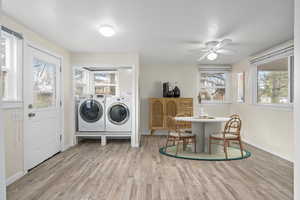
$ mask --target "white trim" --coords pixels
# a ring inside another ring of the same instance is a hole
[[[200,65],[198,68],[199,71],[232,71],[232,66],[230,65]]]
[[[132,103],[131,112],[135,114],[132,115],[132,130],[130,135],[131,139],[131,146],[134,147],[138,147],[140,146],[139,141],[139,111],[138,113],[139,107],[139,96],[138,92],[139,78],[139,70],[136,65],[132,64],[113,64],[115,65],[107,64],[93,64],[88,66],[92,68],[101,69],[110,69],[131,68],[132,70],[133,75],[132,82]],[[75,73],[75,69],[86,67],[87,65],[84,64],[80,65],[78,64],[74,64],[76,65],[72,65],[72,115],[72,119],[74,123],[72,129],[73,127],[74,132],[73,133],[73,144],[77,144],[78,140],[77,141],[77,137],[81,137],[81,135],[77,135],[76,132],[76,120],[77,116],[75,114],[75,107],[76,103],[75,92],[76,82],[74,78]],[[98,136],[92,135],[88,135],[92,137],[96,137]],[[109,136],[118,136],[116,135],[106,135]],[[82,137],[84,136],[88,136],[86,135],[82,135]],[[125,135],[120,135],[123,136],[127,136]]]
[[[7,109],[18,109],[23,108],[23,102],[21,101],[2,101],[2,107],[4,110]]]
[[[275,57],[279,57],[281,56],[285,57],[289,55],[293,54],[294,48],[294,42],[293,40],[289,40],[289,41],[282,43],[276,46],[251,56],[249,60],[250,64],[261,64],[267,62],[269,62],[269,60],[273,60]]]
[[[293,103],[285,104],[262,104],[257,102],[257,81],[258,83],[257,70],[258,66],[265,63],[280,59],[284,58],[288,58],[288,69],[289,83],[288,90],[289,88],[288,97],[289,101],[291,101],[291,93],[290,86],[291,88],[290,72],[291,68],[290,63],[291,65],[291,59],[293,55],[289,53],[290,54],[284,54],[275,56],[266,60],[250,65],[252,66],[250,76],[251,74],[252,83],[251,88],[252,86],[252,104],[258,106],[267,107],[276,109],[280,109],[287,110],[285,109],[292,110],[293,108]]]
[[[63,80],[64,65],[63,67],[64,60],[63,56],[60,55],[48,50],[37,44],[36,43],[26,39],[24,39],[23,42],[23,66],[25,66],[25,59],[27,59],[28,53],[26,50],[30,47],[50,55],[60,60],[60,86],[59,90],[60,94],[60,101],[62,104],[59,103],[60,109],[60,127],[62,138],[61,142],[60,143],[60,150],[62,151],[66,148],[64,147],[65,137],[65,130],[64,111],[64,78]],[[24,171],[27,171],[25,157],[26,159],[25,142],[25,137],[23,137],[23,165]],[[25,115],[26,113],[24,111],[23,116],[23,124],[25,123]],[[23,129],[25,133],[25,126],[23,125]],[[24,77],[24,71],[23,69],[23,72],[22,77]],[[23,79],[22,81],[24,82],[24,78]],[[24,87],[23,90],[24,91]],[[24,92],[23,93],[24,96]]]
[[[22,171],[21,171],[19,172],[18,172],[6,179],[6,186],[8,186],[16,181],[25,175],[26,173]]]
[[[74,146],[73,144],[65,144],[64,146],[63,144],[63,148],[62,151],[65,151]]]
[[[247,140],[243,139],[243,142],[252,146],[259,149],[269,153],[280,158],[293,163],[294,161],[289,159],[289,158],[286,157],[279,153],[276,153],[269,150],[259,145],[254,144],[251,142]]]

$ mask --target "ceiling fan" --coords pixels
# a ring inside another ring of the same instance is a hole
[[[228,55],[233,55],[234,53],[233,51],[228,49],[224,49],[224,47],[231,44],[233,40],[229,39],[224,39],[220,41],[209,41],[204,44],[204,47],[197,49],[199,51],[204,54],[196,61],[200,61],[206,58],[211,61],[217,59],[217,58],[219,54]]]

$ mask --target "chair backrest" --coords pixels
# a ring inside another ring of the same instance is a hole
[[[228,121],[227,122],[224,129],[224,133],[229,133],[231,134],[240,135],[242,123],[240,118],[239,115],[235,114],[230,116],[230,120]]]

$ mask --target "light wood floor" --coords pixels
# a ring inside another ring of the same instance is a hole
[[[199,199],[222,200],[232,199],[239,200],[277,200],[293,199],[293,164],[264,152],[248,146],[246,148],[253,153],[252,157],[245,160],[221,162],[193,161],[172,158],[159,154],[158,149],[165,142],[165,137],[155,136],[147,136],[142,138],[142,148],[131,148],[128,141],[114,141],[103,147],[97,142],[85,142],[54,157],[34,169],[21,179],[8,187],[8,200],[38,199],[36,200],[51,199],[74,200],[80,199],[85,200],[139,200],[164,199],[175,200],[179,199],[186,200]]]

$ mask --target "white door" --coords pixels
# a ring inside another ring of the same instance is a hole
[[[61,147],[61,128],[60,120],[61,122],[60,95],[60,74],[61,60],[49,54],[27,45],[24,72],[24,138],[25,160],[24,159],[25,166],[25,170],[31,169],[37,165],[60,151]]]

